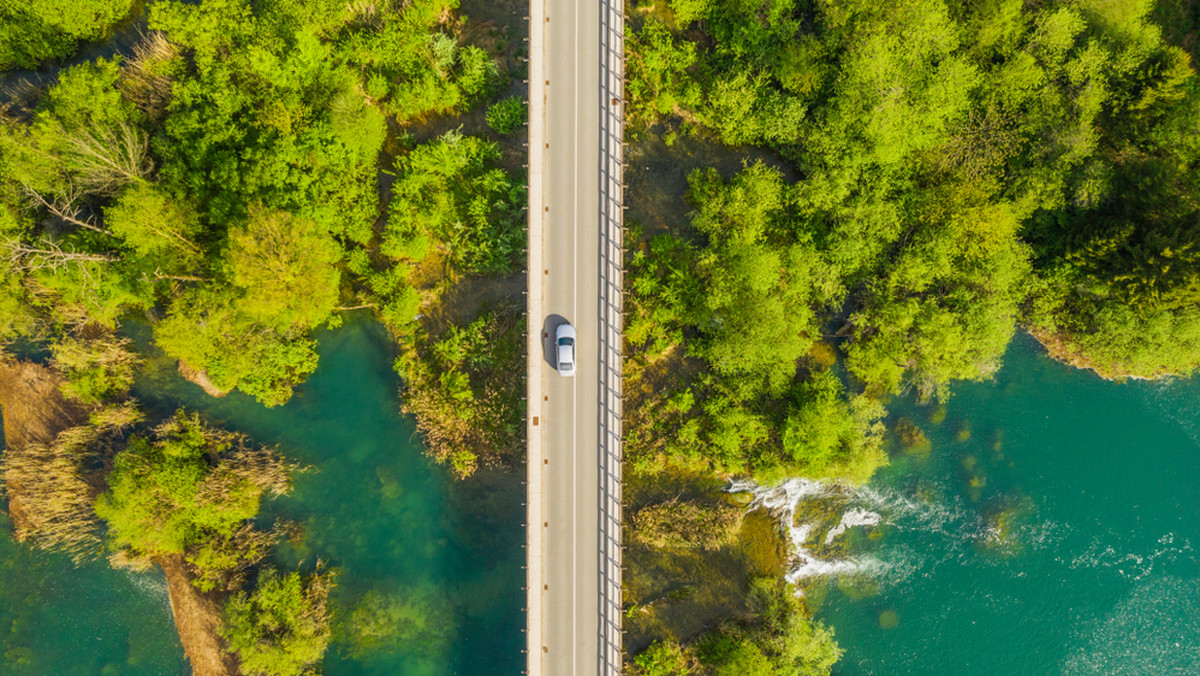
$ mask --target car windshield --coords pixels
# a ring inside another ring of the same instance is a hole
[[[574,343],[574,339],[569,337],[563,337],[558,340],[558,344],[561,346],[572,346]]]

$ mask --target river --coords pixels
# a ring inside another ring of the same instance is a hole
[[[484,470],[462,483],[424,457],[412,420],[400,415],[390,341],[380,325],[362,316],[336,330],[317,331],[321,365],[287,405],[271,410],[238,393],[214,400],[180,378],[168,360],[152,360],[134,389],[137,396],[158,415],[183,405],[267,445],[278,445],[287,456],[312,468],[297,477],[293,494],[266,503],[263,520],[283,518],[300,525],[304,537],[284,543],[275,556],[283,567],[309,569],[319,560],[339,573],[333,600],[334,640],[323,664],[326,675],[426,676],[516,674],[523,668],[523,488],[519,475]],[[172,626],[161,574],[112,571],[103,560],[74,570],[63,557],[30,552],[4,535],[0,542],[0,674],[187,674],[188,670]]]
[[[808,533],[810,601],[820,619],[833,626],[845,653],[834,674],[1106,675],[1167,676],[1200,674],[1200,389],[1200,380],[1114,383],[1052,361],[1027,336],[1019,335],[1008,350],[1003,368],[993,382],[958,384],[944,411],[907,400],[892,402],[893,415],[907,417],[924,429],[932,444],[928,454],[897,449],[892,463],[865,488],[852,491],[819,490],[851,526],[841,535],[829,535],[837,519],[816,523],[813,497],[802,499],[795,530],[813,521]]]

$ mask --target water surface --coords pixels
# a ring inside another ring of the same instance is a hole
[[[293,494],[266,503],[263,523],[283,518],[298,525],[304,536],[282,544],[275,558],[284,569],[312,570],[318,562],[338,575],[333,596],[335,640],[324,662],[325,675],[479,676],[520,674],[523,667],[523,489],[519,475],[482,471],[470,481],[458,482],[424,457],[412,420],[398,414],[398,381],[391,368],[391,343],[378,323],[361,318],[338,330],[318,332],[320,367],[287,405],[270,410],[237,393],[215,400],[179,377],[170,360],[153,359],[134,391],[152,413],[166,416],[182,405],[268,445],[278,445],[287,456],[311,468],[298,476]],[[190,673],[173,626],[162,572],[134,573],[111,569],[103,559],[75,569],[66,557],[37,552],[11,540],[9,523],[0,515],[0,674],[43,676],[167,676]]]
[[[35,551],[11,539],[11,524],[0,511],[0,674],[11,675],[47,676],[53,675],[152,676],[189,673],[170,613],[165,580],[160,572],[134,573],[110,568],[103,559],[76,568],[66,556]]]
[[[1155,676],[1200,674],[1200,459],[1200,381],[1112,383],[1049,360],[1026,335],[1017,337],[995,382],[959,385],[947,406],[945,420],[937,424],[933,409],[902,400],[892,407],[924,428],[933,444],[929,455],[902,453],[850,502],[882,516],[882,525],[871,538],[868,527],[853,529],[844,537],[857,566],[872,573],[861,577],[847,576],[829,590],[817,616],[834,627],[846,654],[835,672],[843,676],[866,674],[1121,674]]]
[[[398,414],[398,382],[392,368],[390,341],[378,322],[360,318],[337,330],[318,332],[320,366],[288,404],[271,410],[236,392],[219,400],[207,396],[196,386],[181,380],[168,362],[151,369],[137,388],[140,398],[162,414],[181,405],[272,446],[314,470],[298,475],[293,494],[267,504],[267,518],[284,518],[301,526],[303,539],[282,545],[277,558],[285,568],[311,569],[318,561],[339,573],[333,598],[336,639],[327,656],[323,671],[329,676],[368,674],[418,676],[519,674],[523,667],[523,487],[518,475],[484,471],[468,482],[458,482],[424,456],[411,419]]]

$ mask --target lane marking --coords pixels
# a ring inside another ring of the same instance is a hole
[[[580,74],[579,51],[579,4],[576,3],[574,13],[575,59],[573,128],[574,132],[573,155],[573,180],[572,189],[574,202],[573,207],[573,270],[572,321],[578,325],[578,295],[579,291],[578,276],[579,174],[578,163],[579,141],[579,78]],[[578,605],[577,600],[578,578],[577,549],[578,529],[578,497],[572,500],[572,637],[578,637]],[[572,403],[572,485],[578,495],[578,426],[577,421],[579,404],[578,374],[572,383],[573,396]],[[572,670],[578,666],[578,656],[577,652],[579,640],[572,640]]]

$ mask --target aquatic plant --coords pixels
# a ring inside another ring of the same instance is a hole
[[[394,591],[369,590],[351,608],[345,620],[338,625],[336,634],[340,641],[345,641],[349,655],[360,658],[379,653],[415,653],[437,655],[442,653],[454,638],[453,608],[448,600],[432,591],[413,588]]]
[[[894,429],[904,451],[913,455],[927,455],[930,451],[932,446],[930,441],[921,428],[909,419],[901,417],[896,423]]]

